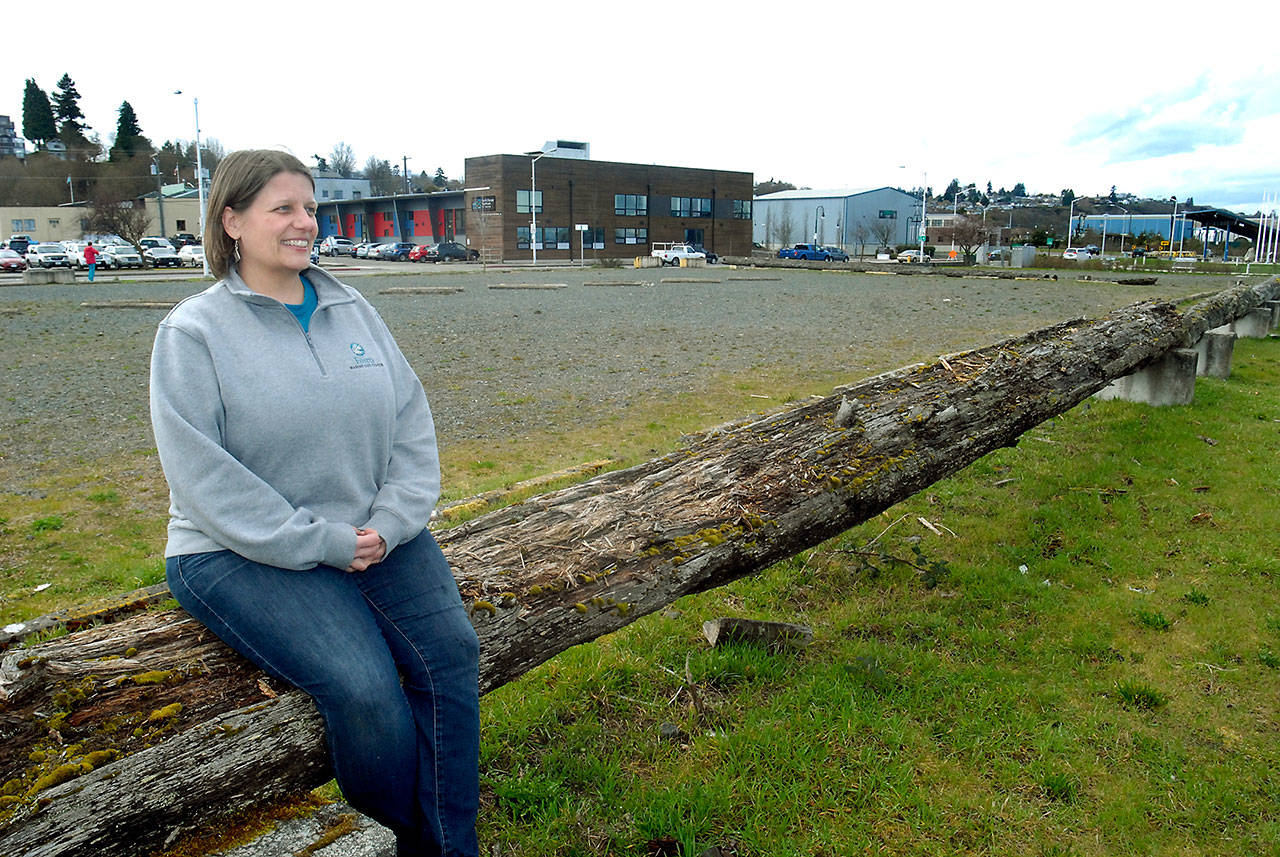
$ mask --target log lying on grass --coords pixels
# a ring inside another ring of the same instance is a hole
[[[1136,304],[1095,321],[1071,321],[983,348],[873,377],[790,411],[706,432],[667,456],[488,514],[439,534],[482,641],[481,685],[487,691],[512,680],[563,650],[617,629],[681,597],[747,576],[864,521],[1073,406],[1110,382],[1280,293],[1280,280],[1220,293],[1183,314],[1165,302]],[[273,684],[179,611],[153,611],[2,655],[0,676],[0,854],[134,856],[160,844],[180,830],[207,825],[226,813],[315,786],[329,777],[317,714],[302,694]]]

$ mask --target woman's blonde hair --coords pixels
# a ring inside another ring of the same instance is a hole
[[[314,178],[304,164],[294,156],[286,152],[259,149],[235,151],[220,161],[213,176],[207,207],[203,240],[206,259],[211,270],[217,279],[225,278],[235,257],[235,241],[225,232],[222,221],[224,210],[229,207],[238,212],[244,211],[267,183],[276,175],[283,172],[292,172],[306,177],[314,189]]]

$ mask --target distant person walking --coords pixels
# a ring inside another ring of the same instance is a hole
[[[98,250],[93,246],[92,242],[89,242],[84,251],[84,257],[88,271],[88,280],[91,284],[94,281],[96,269],[96,262],[100,254]]]

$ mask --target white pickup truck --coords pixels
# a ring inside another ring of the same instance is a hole
[[[679,266],[682,259],[706,259],[706,253],[696,250],[690,245],[686,243],[655,243],[650,255],[661,260],[661,264]]]

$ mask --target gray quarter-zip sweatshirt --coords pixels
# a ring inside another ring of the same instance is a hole
[[[257,562],[301,571],[322,564],[345,569],[355,556],[356,526],[376,529],[391,550],[418,535],[427,524],[441,487],[433,422],[423,388],[375,309],[357,292],[315,266],[306,271],[319,301],[307,332],[283,303],[250,290],[233,267],[227,278],[179,303],[159,325],[151,361],[150,407],[155,439],[171,496],[166,556],[228,549]]]

